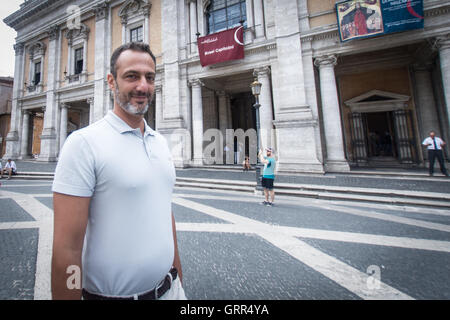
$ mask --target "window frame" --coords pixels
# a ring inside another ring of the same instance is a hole
[[[226,6],[212,10],[214,0],[212,0],[206,11],[206,16],[207,30],[208,34],[211,34],[223,31],[242,25],[246,28],[247,24],[246,0],[239,0],[239,2],[229,5],[228,6],[228,1],[232,0],[224,0]],[[239,6],[240,15],[239,16],[240,19],[238,23],[233,23],[235,24],[230,25],[231,20],[229,16],[229,8],[235,7]],[[214,12],[215,13],[223,10],[225,11],[225,20],[219,22],[223,23],[224,22],[226,26],[224,28],[220,28],[216,27],[218,23],[215,22]],[[242,24],[241,21],[245,21]],[[215,28],[210,28],[213,26]]]

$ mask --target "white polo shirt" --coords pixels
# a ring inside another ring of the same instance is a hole
[[[55,174],[52,191],[59,193],[83,197],[91,197],[89,217],[83,250],[83,287],[90,292],[111,296],[126,296],[143,293],[152,289],[160,282],[171,268],[174,257],[174,247],[171,214],[171,203],[173,187],[175,183],[175,170],[170,151],[164,138],[145,123],[144,137],[139,128],[133,129],[110,110],[103,119],[87,127],[72,133],[66,141],[60,155]]]
[[[426,146],[428,144],[429,144],[427,147],[428,150],[435,150],[435,145],[434,147],[433,139],[430,137],[428,137],[421,143]],[[437,145],[437,150],[442,150],[443,142],[443,140],[438,137],[435,137],[436,147]]]

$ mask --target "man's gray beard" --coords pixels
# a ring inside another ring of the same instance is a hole
[[[118,89],[116,86],[115,93],[115,98],[119,106],[126,112],[132,115],[145,115],[145,114],[148,110],[151,99],[148,99],[148,101],[145,105],[145,106],[142,110],[135,106],[130,102],[126,103],[123,103],[120,98],[120,94]]]

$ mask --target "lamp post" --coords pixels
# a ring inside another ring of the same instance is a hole
[[[256,180],[256,189],[257,191],[262,190],[261,179],[261,173],[262,165],[259,159],[259,158],[258,154],[261,147],[260,130],[260,124],[259,109],[261,106],[259,103],[259,96],[261,91],[261,87],[262,85],[256,78],[255,81],[250,85],[252,90],[252,93],[255,97],[255,103],[252,108],[255,108],[256,118],[256,123],[257,145],[257,161],[255,169],[256,169],[256,174],[255,172]]]

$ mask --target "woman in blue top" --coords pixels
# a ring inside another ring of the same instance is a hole
[[[275,159],[273,155],[273,148],[266,148],[266,156],[262,156],[262,152],[260,149],[259,156],[260,160],[264,165],[263,175],[261,183],[264,189],[265,200],[261,203],[267,206],[273,206],[275,192],[274,194],[273,185],[275,177],[275,167],[276,163]],[[270,201],[269,201],[269,192],[270,194]]]

